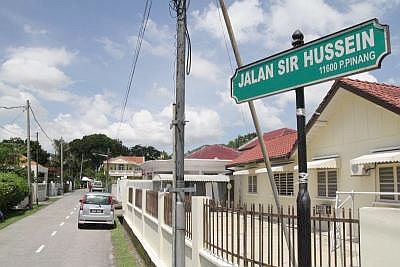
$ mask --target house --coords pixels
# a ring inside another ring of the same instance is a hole
[[[108,159],[103,162],[104,169],[107,169],[107,163],[108,165],[108,169],[109,175],[113,180],[117,180],[117,178],[142,178],[142,172],[140,168],[140,164],[141,164],[145,161],[144,157],[140,156],[119,156],[117,157]]]
[[[218,200],[227,200],[227,184],[229,181],[229,177],[226,173],[225,166],[232,161],[232,158],[237,157],[240,153],[234,149],[221,145],[215,144],[217,145],[206,145],[187,154],[184,160],[184,178],[186,187],[196,187],[196,192],[192,195],[206,195]],[[161,190],[166,187],[172,185],[174,165],[174,160],[152,160],[144,162],[141,166],[143,172],[144,178],[153,180],[154,188],[156,190]]]
[[[43,166],[40,164],[39,163],[36,169],[37,162],[33,160],[31,160],[31,170],[33,173],[33,177],[34,179],[38,178],[38,182],[47,182],[48,178],[49,170],[48,168]],[[20,166],[24,168],[27,166],[27,157],[22,155],[20,157]],[[38,170],[38,175],[37,173]]]
[[[400,206],[400,197],[396,195],[380,195],[376,193],[356,193],[360,192],[400,192],[400,87],[391,85],[355,80],[345,78],[336,81],[331,88],[307,124],[308,188],[313,206],[317,207],[320,212],[329,212],[331,207],[345,202],[356,209],[363,206]],[[250,202],[273,203],[272,191],[267,178],[258,144],[245,152],[226,167],[235,169],[233,176],[236,183],[241,183],[240,189],[235,198],[236,202]],[[282,135],[266,141],[267,148],[270,154],[273,170],[282,205],[291,205],[295,204],[297,192],[297,155],[296,136]],[[346,193],[339,193],[336,201],[337,191]],[[287,152],[290,146],[292,151]],[[279,143],[274,145],[274,140]]]
[[[255,203],[260,202],[273,203],[272,195],[264,193],[272,193],[269,186],[269,181],[266,175],[266,170],[263,161],[262,153],[257,138],[253,139],[239,148],[241,155],[233,160],[231,163],[226,166],[228,170],[232,170],[231,183],[234,189],[234,199],[235,203]],[[264,134],[263,137],[265,142],[280,195],[291,196],[294,194],[294,161],[291,157],[291,153],[296,141],[297,135],[295,130],[286,128],[282,128]]]

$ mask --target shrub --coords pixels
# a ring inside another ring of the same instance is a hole
[[[0,172],[0,210],[6,213],[13,207],[19,203],[27,196],[28,192],[28,186],[25,180],[20,176],[15,173],[11,172]]]

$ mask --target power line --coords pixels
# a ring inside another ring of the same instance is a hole
[[[226,53],[227,53],[228,58],[232,74],[234,71],[234,69],[230,53],[229,54],[229,50],[227,40],[224,29],[222,21],[220,9],[220,5],[218,0],[215,0],[217,7],[218,15],[222,33],[224,41]],[[248,126],[248,121],[245,116],[242,108],[239,105],[239,111],[241,115],[244,126],[247,133],[250,133],[250,130]]]
[[[12,124],[19,119],[22,114],[25,110],[22,110],[21,112],[17,114],[17,115],[14,119],[9,122],[4,124],[4,125],[0,125],[0,128],[9,133],[10,134],[17,136],[19,136],[21,135],[16,133],[12,131],[11,131],[4,126],[7,125],[8,125]]]
[[[8,110],[21,108],[25,108],[25,106],[10,106],[12,107],[4,106],[0,106],[1,109],[7,109]]]
[[[21,135],[12,131],[11,131],[5,127],[1,125],[0,124],[0,129],[1,129],[5,132],[6,132],[12,136],[21,136]]]
[[[49,136],[41,125],[37,119],[37,118],[31,106],[29,107],[32,113],[33,117],[35,121],[39,127],[40,129],[43,133],[50,141],[53,145],[54,140],[49,137]]]
[[[117,138],[123,121],[128,100],[131,89],[133,78],[135,72],[138,59],[140,52],[143,39],[149,17],[152,4],[152,0],[147,0],[143,14],[142,21],[137,38],[136,47],[134,53],[130,72],[127,87],[126,92],[124,96],[119,125],[117,132]]]

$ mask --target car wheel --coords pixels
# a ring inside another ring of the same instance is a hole
[[[78,229],[83,229],[84,228],[84,224],[79,224],[78,222]]]

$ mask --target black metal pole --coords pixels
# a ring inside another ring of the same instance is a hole
[[[297,221],[298,227],[297,231],[298,245],[298,267],[311,267],[311,228],[310,209],[311,203],[308,191],[307,154],[306,149],[305,112],[304,87],[300,87],[296,89],[296,106],[297,128],[298,163],[299,183],[299,189],[297,197]],[[296,30],[292,36],[292,44],[294,47],[298,47],[304,44],[304,37],[300,30]]]

